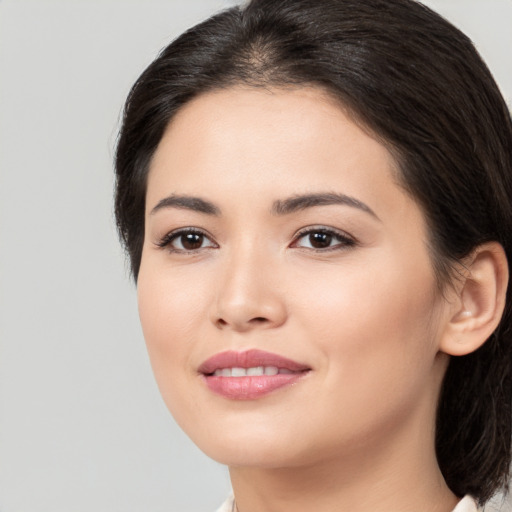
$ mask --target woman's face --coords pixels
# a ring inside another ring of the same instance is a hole
[[[437,349],[446,313],[446,302],[439,296],[429,254],[425,221],[417,204],[397,185],[395,164],[387,149],[355,124],[333,100],[315,88],[264,90],[238,87],[202,95],[184,106],[170,124],[152,160],[148,180],[144,246],[138,284],[140,317],[154,372],[165,402],[181,427],[203,451],[218,461],[231,465],[284,467],[311,463],[327,457],[342,456],[360,448],[389,442],[390,438],[417,439],[423,429],[431,437],[436,400],[446,361]]]

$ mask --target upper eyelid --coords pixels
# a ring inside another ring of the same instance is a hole
[[[356,238],[347,232],[342,230],[331,227],[320,225],[312,226],[303,228],[294,235],[293,240],[299,238],[312,232],[317,232],[321,231],[334,234],[335,235],[344,238],[352,239],[355,243]]]
[[[154,243],[159,247],[164,247],[171,243],[175,239],[184,234],[191,233],[197,233],[203,235],[216,245],[219,245],[215,241],[213,236],[206,231],[200,228],[193,226],[189,226],[187,227],[179,228],[170,231],[166,233],[162,236],[157,239]]]
[[[313,227],[305,228],[295,235],[289,247],[296,249],[298,251],[305,251],[309,253],[325,254],[332,253],[338,254],[341,250],[342,251],[359,246],[359,242],[356,238],[344,231],[332,228],[330,228],[323,226],[325,227]],[[309,247],[300,246],[300,240],[304,238],[309,234],[319,232],[332,235],[336,239],[338,239],[338,243],[321,248]]]

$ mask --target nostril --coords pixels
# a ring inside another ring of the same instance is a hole
[[[256,317],[252,319],[251,322],[256,323],[264,323],[268,321],[266,318],[262,317]]]
[[[255,317],[251,319],[245,324],[247,328],[251,325],[256,326],[254,325],[259,325],[264,324],[269,322],[268,318],[262,317]],[[218,318],[215,323],[218,328],[223,328],[230,325],[230,322],[227,321],[222,318]],[[238,324],[234,323],[231,325],[235,326]]]

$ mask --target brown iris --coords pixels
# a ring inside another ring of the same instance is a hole
[[[331,244],[333,236],[328,233],[317,232],[309,234],[309,240],[312,247],[319,249],[329,247]]]
[[[189,233],[181,235],[181,242],[184,249],[189,250],[193,250],[201,248],[203,244],[204,239],[204,235],[197,233]]]

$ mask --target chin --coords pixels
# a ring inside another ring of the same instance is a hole
[[[287,428],[277,429],[276,425],[258,426],[254,425],[243,428],[239,425],[230,427],[224,426],[217,428],[211,425],[206,425],[207,431],[186,431],[198,448],[212,459],[222,464],[232,467],[254,467],[270,469],[275,468],[295,467],[314,462],[321,454],[319,443],[311,444],[305,442],[305,438],[291,425]],[[304,442],[299,442],[302,438]]]
[[[227,443],[225,444],[220,444],[204,446],[198,445],[201,450],[208,456],[214,460],[229,467],[249,467],[270,469],[300,466],[304,459],[297,453],[284,453],[283,446],[276,445],[274,448],[268,445],[241,443]]]
[[[225,429],[223,433],[211,429],[210,435],[201,435],[195,436],[189,433],[193,442],[208,456],[218,462],[230,466],[268,466],[270,461],[275,464],[277,458],[282,458],[283,444],[276,438],[275,433],[270,433],[255,432],[250,429],[243,432],[233,429]]]

